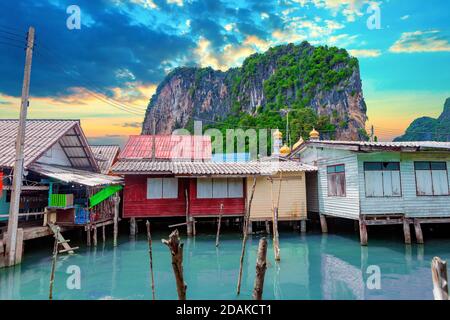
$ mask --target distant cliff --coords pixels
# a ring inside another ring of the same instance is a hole
[[[169,133],[178,128],[191,127],[193,120],[199,119],[215,127],[223,127],[286,128],[286,114],[279,111],[289,109],[290,131],[292,139],[297,139],[300,135],[305,136],[314,125],[327,138],[350,140],[366,139],[367,135],[364,129],[366,120],[366,106],[363,96],[358,62],[356,58],[350,57],[346,50],[323,46],[315,47],[306,42],[297,45],[291,44],[270,48],[266,53],[250,55],[239,68],[232,68],[225,72],[214,70],[210,68],[180,67],[171,71],[159,85],[148,106],[142,130],[142,134],[150,134],[152,130],[152,112],[157,112],[156,132],[161,133]]]
[[[394,141],[450,141],[450,98],[447,98],[444,105],[444,109],[442,113],[437,119],[429,117],[422,117],[417,119],[412,122],[403,135],[394,139]]]

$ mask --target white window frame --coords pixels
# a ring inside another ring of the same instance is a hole
[[[147,178],[147,190],[146,197],[148,200],[169,199],[178,199],[179,183],[178,178],[170,177],[162,177],[164,178],[158,177],[160,178]],[[157,195],[151,195],[151,182],[160,183],[160,192],[158,189]],[[170,188],[170,183],[173,183],[174,188],[175,186],[175,191],[170,192],[166,192],[163,190]]]
[[[402,197],[402,191],[401,170],[400,161],[369,161],[363,163],[364,176],[365,184],[365,194],[366,198],[395,198]],[[375,173],[381,173],[381,186],[382,194],[378,195],[368,195],[368,181],[371,179],[368,179],[368,172]],[[393,193],[394,185],[392,182],[393,177],[391,172],[395,172],[398,174],[399,192],[398,194]],[[366,169],[366,164],[381,164],[379,170],[372,170]],[[392,164],[394,163],[398,165],[398,169],[388,169],[384,164]],[[389,178],[391,183],[391,193],[387,193],[386,188]]]

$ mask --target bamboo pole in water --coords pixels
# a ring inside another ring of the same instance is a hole
[[[182,264],[183,258],[183,243],[180,243],[179,233],[176,228],[169,236],[169,240],[162,239],[162,242],[167,245],[171,254],[172,258],[172,265],[176,281],[177,289],[178,296],[179,300],[186,300],[186,293],[187,287],[184,281]]]
[[[260,239],[259,244],[257,257],[256,268],[256,275],[254,284],[253,295],[253,300],[261,300],[262,298],[264,283],[265,274],[267,266],[266,262],[267,248],[267,241],[265,237]]]
[[[152,239],[151,235],[150,224],[148,220],[147,219],[146,225],[147,229],[147,233],[149,249],[150,267],[151,279],[152,295],[154,301],[155,299],[155,293],[154,278],[153,267],[152,248]]]
[[[58,246],[59,242],[58,238],[60,230],[60,229],[57,225],[56,227],[56,231],[54,236],[55,238],[53,252],[52,264],[51,271],[49,289],[49,300],[52,300],[53,298],[53,291],[54,277],[58,252]]]
[[[435,300],[449,300],[448,293],[448,289],[447,266],[447,262],[442,260],[438,257],[434,257],[431,264],[432,273],[433,287],[433,294]]]
[[[271,188],[272,198],[273,218],[273,245],[275,261],[280,261],[280,252],[279,243],[278,222],[278,211],[281,193],[282,175],[282,173],[280,173],[279,187],[278,190],[277,204],[275,205],[274,206],[273,195],[273,181],[271,178]]]
[[[241,285],[243,268],[243,264],[245,252],[247,238],[248,236],[248,226],[250,218],[251,206],[256,186],[256,177],[253,177],[253,183],[251,192],[248,204],[246,210],[244,220],[243,240],[240,261],[240,266],[238,279],[237,288],[237,293],[239,296]]]
[[[221,203],[220,206],[220,211],[218,221],[217,231],[216,236],[216,247],[220,246],[219,245],[219,241],[221,225],[222,216],[223,208],[223,203]]]
[[[114,198],[114,233],[113,246],[115,247],[117,246],[118,230],[118,225],[119,213],[120,207],[119,209],[120,198],[118,194],[117,192]]]

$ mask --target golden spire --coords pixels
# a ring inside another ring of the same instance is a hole
[[[278,130],[280,129],[276,129],[276,130],[273,134],[274,139],[282,139],[283,134],[282,133],[282,132]]]
[[[313,128],[313,129],[309,134],[310,141],[311,140],[319,140],[320,136],[319,132],[315,130],[315,128]]]
[[[285,143],[281,148],[280,150],[280,154],[283,156],[286,156],[290,154],[291,150]]]

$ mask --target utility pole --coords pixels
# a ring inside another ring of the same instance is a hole
[[[18,223],[19,206],[22,182],[24,158],[25,131],[26,125],[27,110],[29,105],[29,90],[30,78],[35,31],[33,27],[29,27],[27,36],[26,59],[25,64],[21,103],[20,116],[18,126],[18,133],[16,143],[16,157],[14,166],[13,181],[10,207],[8,225],[8,235],[6,244],[7,248],[7,263],[9,267],[15,265],[16,259],[16,247]]]
[[[374,142],[374,127],[372,124],[371,128],[370,141],[373,142]]]
[[[156,145],[155,147],[156,140],[156,136],[155,138],[156,132],[156,120],[155,115],[156,111],[157,110],[153,109],[152,116],[152,161],[155,161],[156,155]]]

